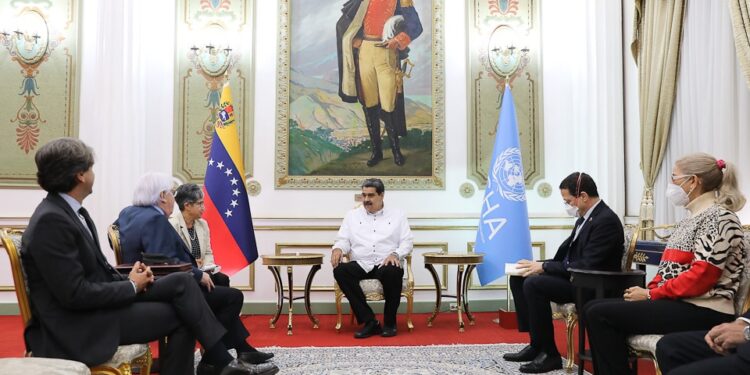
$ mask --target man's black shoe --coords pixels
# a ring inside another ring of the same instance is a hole
[[[262,352],[255,350],[257,351],[246,352],[242,352],[238,354],[238,359],[242,362],[253,365],[263,363],[272,358],[275,354]]]
[[[520,351],[515,353],[507,353],[503,355],[503,359],[507,361],[518,362],[526,362],[533,361],[537,356],[540,353],[530,345],[528,345]]]
[[[360,339],[369,337],[373,335],[381,332],[381,326],[377,320],[371,320],[366,323],[362,329],[358,331],[354,334],[354,338]]]
[[[542,352],[531,362],[520,366],[519,370],[523,373],[544,373],[549,372],[555,370],[562,369],[562,360],[559,355],[555,356],[548,355],[547,353]]]
[[[382,330],[381,335],[383,337],[393,337],[397,335],[397,330],[395,326],[392,327],[384,326]]]

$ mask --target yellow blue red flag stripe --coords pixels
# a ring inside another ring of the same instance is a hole
[[[222,267],[222,271],[230,275],[239,271],[258,258],[258,254],[244,177],[244,168],[238,132],[229,84],[225,83],[223,87],[220,102],[221,107],[216,124],[204,181],[205,218],[211,230],[211,246],[213,250],[215,263]]]

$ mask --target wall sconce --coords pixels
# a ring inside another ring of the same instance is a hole
[[[530,61],[529,52],[529,48],[525,47],[519,50],[514,44],[521,39],[513,28],[507,25],[500,25],[494,30],[489,39],[488,52],[488,63],[493,72],[498,76],[505,79],[506,82],[511,81],[513,77],[521,72]]]

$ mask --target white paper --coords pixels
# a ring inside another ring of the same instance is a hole
[[[213,274],[220,272],[221,268],[219,265],[213,264],[209,264],[201,267],[201,271],[206,272]]]
[[[523,271],[517,268],[518,264],[516,263],[506,263],[505,266],[505,273],[506,275],[515,276],[521,276],[523,272]]]

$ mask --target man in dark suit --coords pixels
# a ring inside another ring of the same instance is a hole
[[[624,235],[622,223],[619,218],[599,197],[595,182],[588,174],[576,172],[566,177],[559,186],[568,214],[579,218],[569,237],[561,244],[553,260],[538,261],[520,260],[517,266],[522,275],[510,277],[510,285],[516,305],[519,332],[530,332],[530,344],[517,353],[507,353],[503,357],[507,361],[530,362],[519,367],[522,373],[541,373],[563,368],[561,357],[555,345],[550,302],[567,303],[574,301],[574,289],[570,281],[569,268],[619,271],[623,252]]]
[[[22,238],[21,256],[30,292],[32,318],[25,330],[26,348],[36,356],[78,360],[92,367],[104,363],[115,353],[118,345],[144,343],[167,336],[169,341],[162,354],[161,373],[184,375],[193,371],[193,351],[196,338],[206,350],[202,363],[216,369],[216,374],[274,374],[278,368],[251,366],[231,358],[221,339],[226,331],[214,316],[197,286],[186,273],[174,274],[155,281],[151,269],[137,262],[127,277],[119,274],[108,263],[101,251],[95,226],[82,204],[83,200],[94,191],[93,151],[78,139],[61,138],[52,141],[40,148],[35,157],[38,184],[49,193],[36,209]]]
[[[234,287],[215,286],[209,274],[200,270],[194,257],[167,219],[174,209],[175,201],[171,190],[172,182],[171,177],[162,173],[148,173],[140,178],[136,185],[132,206],[124,208],[115,222],[119,227],[123,262],[130,263],[141,261],[143,253],[161,254],[170,259],[192,264],[192,275],[195,281],[200,284],[203,294],[211,309],[227,331],[222,340],[226,347],[236,349],[238,357],[249,363],[260,364],[272,358],[274,354],[261,352],[249,345],[246,340],[249,334],[239,317],[244,301],[243,293]]]
[[[666,375],[706,374],[710,373],[728,375],[750,373],[750,310],[733,322],[720,324],[714,327],[709,331],[694,331],[666,334],[657,344],[656,356],[662,373]]]

